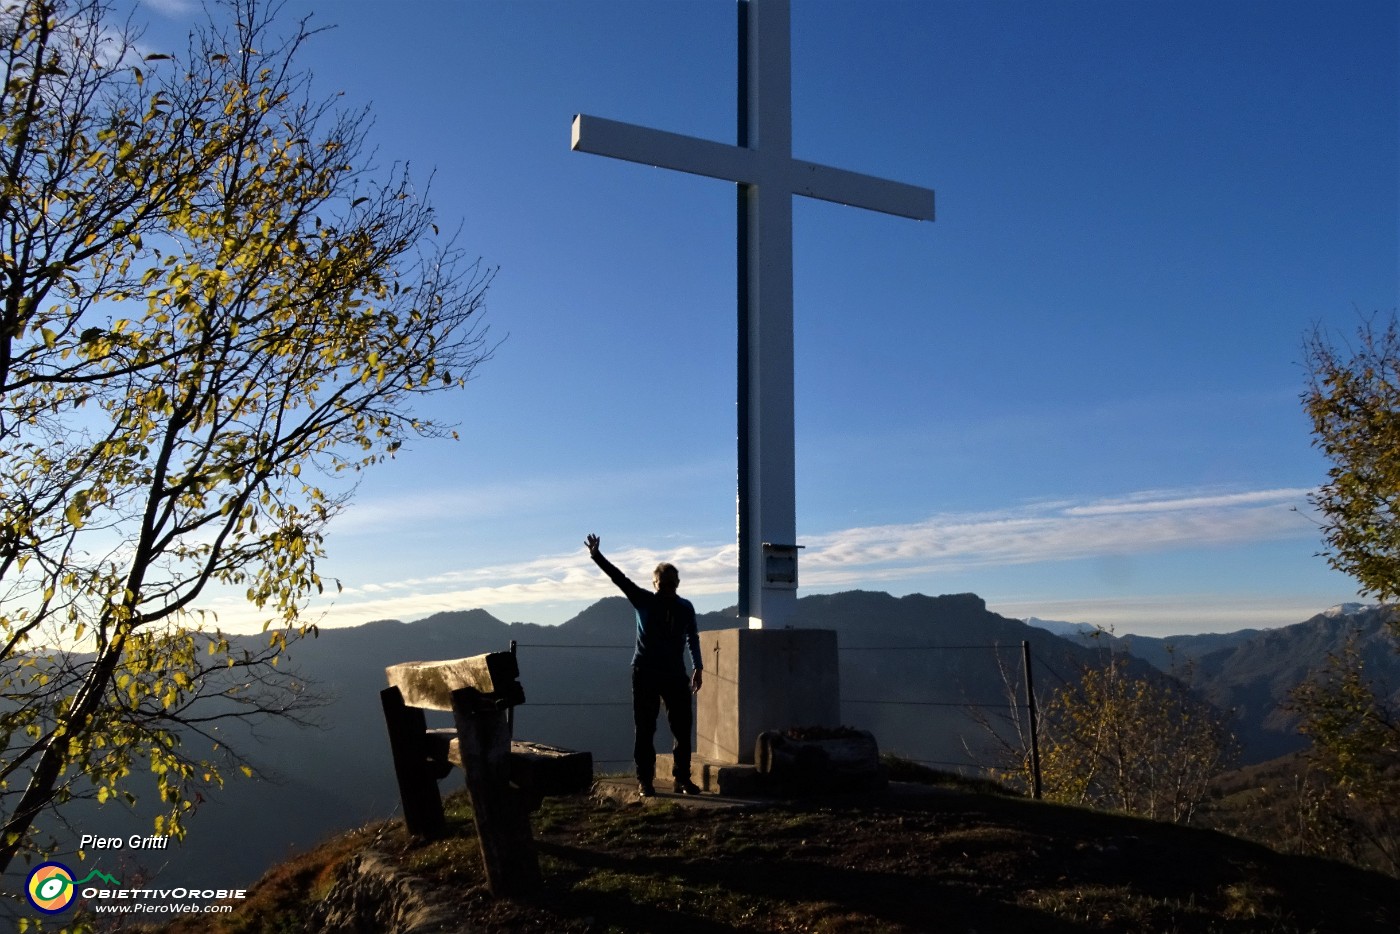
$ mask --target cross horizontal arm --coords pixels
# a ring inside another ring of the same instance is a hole
[[[932,190],[795,159],[784,159],[772,165],[763,152],[583,114],[574,116],[571,149],[743,184],[784,183],[791,193],[920,220],[933,220],[935,195]]]
[[[757,182],[757,167],[753,152],[743,148],[587,115],[575,115],[572,127],[572,150],[616,158],[739,183],[752,184]]]
[[[935,194],[933,190],[794,159],[790,171],[790,186],[794,194],[858,207],[918,220],[934,220]]]

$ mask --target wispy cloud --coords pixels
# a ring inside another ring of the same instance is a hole
[[[438,487],[356,499],[334,522],[335,535],[375,535],[402,528],[405,523],[417,520],[462,521],[495,517],[549,514],[588,503],[612,502],[620,496],[632,497],[652,495],[685,488],[723,474],[716,464],[698,462],[665,468],[576,475],[516,478],[508,482],[453,488]]]
[[[194,0],[141,0],[141,5],[162,15],[174,18],[186,17],[199,11],[200,5]]]
[[[1120,557],[1175,550],[1220,547],[1293,538],[1314,532],[1306,513],[1309,488],[1288,488],[1239,492],[1150,491],[1113,499],[1027,503],[1002,511],[938,514],[918,522],[843,529],[803,536],[802,585],[808,591],[854,586],[891,587],[935,574],[1098,557]],[[330,623],[357,622],[389,617],[410,619],[440,611],[484,607],[508,618],[534,619],[531,608],[579,606],[613,593],[611,586],[587,561],[580,550],[414,577],[353,582],[330,606]],[[649,582],[651,567],[663,559],[681,567],[683,592],[696,597],[726,597],[734,593],[738,554],[734,543],[692,543],[667,550],[635,548],[608,554],[613,561],[641,583]]]
[[[887,580],[914,573],[938,572],[1104,556],[1121,556],[1188,547],[1212,547],[1293,537],[1312,528],[1298,512],[1307,506],[1308,489],[1291,488],[1213,495],[1156,492],[1081,504],[1066,502],[1031,504],[1003,512],[939,515],[918,523],[857,528],[804,538],[809,550],[803,555],[803,581],[844,584],[861,578]]]
[[[1199,496],[1175,496],[1169,493],[1155,492],[1139,493],[1129,497],[1102,501],[1083,506],[1073,506],[1065,510],[1066,515],[1083,516],[1153,512],[1173,512],[1191,509],[1209,509],[1277,503],[1295,503],[1305,500],[1311,489],[1284,488],[1259,491]]]

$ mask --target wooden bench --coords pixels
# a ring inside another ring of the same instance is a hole
[[[438,784],[457,764],[465,774],[490,889],[494,895],[523,894],[537,889],[541,878],[527,816],[546,794],[568,794],[589,787],[592,780],[592,755],[528,743],[512,743],[508,711],[525,700],[514,653],[501,652],[454,660],[406,663],[385,668],[390,686],[380,693],[407,828],[411,834],[429,838],[441,836],[447,829]],[[428,730],[425,710],[451,711],[454,728]]]

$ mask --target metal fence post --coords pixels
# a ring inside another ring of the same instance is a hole
[[[1032,790],[1034,800],[1040,800],[1042,796],[1042,783],[1038,736],[1038,715],[1033,687],[1030,641],[1022,641],[1026,703],[1028,712],[1031,744]]]
[[[515,716],[516,706],[510,706],[506,712],[506,721],[508,734],[512,740],[514,736]],[[515,657],[518,671],[518,647],[517,640],[512,639],[509,643],[509,651],[512,656]]]

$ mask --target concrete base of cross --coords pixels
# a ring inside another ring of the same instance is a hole
[[[757,739],[762,732],[800,727],[835,727],[840,725],[840,689],[836,631],[812,629],[745,629],[711,630],[699,633],[705,675],[697,703],[696,755],[699,760],[724,764],[754,764]]]

